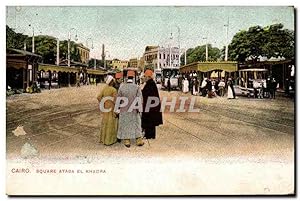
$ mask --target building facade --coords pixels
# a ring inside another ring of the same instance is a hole
[[[145,67],[145,65],[144,56],[140,57],[140,58],[138,62],[138,68],[141,70],[139,71],[144,71]]]
[[[113,59],[111,63],[112,64],[112,68],[114,69],[118,69],[120,70],[128,67],[129,63],[129,61],[123,60]]]
[[[84,46],[84,45],[80,43],[77,45],[77,49],[78,49],[81,61],[84,64],[88,64],[90,56],[90,49]]]
[[[179,68],[180,66],[180,52],[178,47],[167,48],[158,46],[146,46],[144,56],[145,68],[158,69],[160,69],[166,67],[175,67]]]
[[[129,60],[129,66],[132,68],[138,68],[138,58],[133,58]]]

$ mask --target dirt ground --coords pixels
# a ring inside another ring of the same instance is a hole
[[[7,97],[6,112],[7,159],[12,161],[22,159],[20,154],[22,146],[27,142],[36,148],[38,155],[34,160],[38,161],[43,160],[50,162],[59,161],[66,163],[86,160],[90,163],[108,161],[126,164],[133,160],[156,164],[162,162],[181,165],[198,162],[205,167],[209,164],[215,164],[207,169],[220,168],[231,169],[231,173],[217,172],[221,175],[228,174],[228,180],[235,174],[245,175],[239,171],[239,165],[250,163],[245,170],[250,180],[244,181],[245,176],[239,177],[236,184],[240,188],[228,192],[235,193],[293,193],[294,181],[293,169],[294,165],[294,101],[282,96],[275,99],[257,99],[240,97],[234,100],[229,100],[225,97],[219,97],[211,99],[204,97],[197,96],[196,106],[201,111],[197,113],[174,113],[164,112],[163,117],[164,125],[157,127],[157,139],[146,140],[143,147],[132,146],[128,149],[122,143],[106,146],[98,143],[101,124],[101,115],[99,111],[96,96],[103,86],[103,84],[95,86],[85,86],[78,88],[65,88],[50,90],[46,90],[39,94],[25,94]],[[191,96],[177,91],[160,91],[160,97]],[[215,191],[206,187],[198,191],[203,194],[216,193],[223,193],[227,194],[227,191]],[[18,126],[22,126],[26,134],[21,136],[16,136],[12,133]],[[267,178],[271,182],[263,185],[256,183]],[[205,174],[210,183],[219,181]],[[253,185],[261,189],[257,190]],[[234,168],[238,169],[235,173]],[[230,165],[225,167],[224,164]]]

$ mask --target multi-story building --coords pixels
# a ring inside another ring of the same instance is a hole
[[[142,71],[144,71],[145,65],[144,56],[140,57],[140,58],[138,62],[138,68]]]
[[[111,63],[112,64],[112,68],[115,69],[120,69],[120,70],[128,67],[129,62],[125,60],[113,59]]]
[[[138,68],[138,58],[133,58],[129,60],[129,66],[132,68]]]
[[[144,57],[145,63],[145,68],[158,69],[160,69],[164,67],[180,67],[180,61],[179,48],[177,47],[168,48],[157,46],[147,46],[145,49]]]
[[[81,62],[85,64],[88,64],[90,56],[90,49],[86,47],[81,43],[79,43],[78,45],[77,43],[77,48],[79,52]]]

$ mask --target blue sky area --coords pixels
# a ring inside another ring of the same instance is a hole
[[[181,48],[189,48],[206,43],[204,37],[207,37],[208,42],[220,48],[226,44],[226,30],[225,25],[229,17],[228,44],[237,31],[247,29],[251,26],[258,25],[265,26],[276,23],[283,23],[285,28],[294,30],[294,7],[95,7],[91,6],[83,7],[54,7],[12,6],[7,8],[6,19],[8,25],[17,31],[25,34],[32,35],[32,29],[27,25],[32,24],[35,28],[36,35],[43,34],[51,35],[57,37],[61,40],[67,39],[70,28],[77,28],[79,41],[86,45],[88,37],[93,39],[94,47],[91,51],[91,55],[100,58],[101,52],[101,45],[105,44],[107,50],[110,58],[128,59],[135,57],[141,57],[144,51],[145,46],[150,45],[156,45],[167,46],[170,42],[170,34],[172,31],[174,38],[173,45],[178,45],[179,40]],[[71,31],[73,39],[76,31]]]

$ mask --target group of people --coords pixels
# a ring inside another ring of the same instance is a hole
[[[270,76],[268,76],[267,79],[262,81],[263,82],[253,81],[254,95],[255,98],[270,98],[275,99],[275,95],[278,83],[276,82],[275,78],[273,78]]]
[[[198,77],[191,78],[193,79],[188,80],[188,78],[184,78],[182,82],[182,91],[185,93],[191,92],[191,94],[196,96],[199,95],[210,98],[218,96],[224,96],[226,91],[226,85],[227,87],[227,98],[230,99],[235,99],[235,93],[233,85],[235,85],[234,84],[231,78],[228,78],[227,85],[226,84],[224,80],[225,79],[217,80],[213,80],[208,78],[204,78],[200,85],[200,83],[197,78]]]
[[[122,74],[117,73],[115,77],[109,75],[106,80],[106,84],[97,97],[99,104],[103,98],[110,97],[114,98],[109,100],[109,99],[104,102],[104,109],[112,109],[108,112],[103,112],[100,135],[100,143],[107,145],[111,145],[121,140],[127,148],[131,146],[131,142],[135,140],[136,146],[144,146],[143,138],[150,139],[156,139],[156,126],[163,124],[161,109],[161,102],[156,106],[149,109],[149,111],[145,110],[146,104],[149,97],[159,97],[159,93],[156,85],[153,79],[153,72],[149,69],[145,71],[144,76],[145,84],[141,90],[140,86],[134,83],[134,77],[135,73],[132,71],[127,71],[127,81],[122,84]],[[130,104],[131,103],[138,98],[138,99],[142,101],[143,109],[141,113],[137,108],[129,112],[129,105],[115,109],[116,99],[119,97],[126,98]]]

